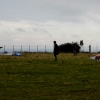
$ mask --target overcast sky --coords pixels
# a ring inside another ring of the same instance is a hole
[[[90,44],[95,46],[96,45],[100,45],[100,0],[0,0],[0,45],[46,45],[51,46],[53,45],[52,41],[56,40],[58,44],[58,45],[64,43],[70,42],[71,43],[72,41],[81,43],[80,42],[80,40],[83,40],[84,42],[84,46],[88,46]]]

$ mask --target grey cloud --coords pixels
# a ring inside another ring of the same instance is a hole
[[[87,16],[88,19],[97,23],[100,24],[100,13],[96,12],[89,12],[91,13],[87,14],[88,18]]]
[[[32,29],[36,32],[39,32],[39,29],[38,28],[34,28]]]
[[[100,0],[62,0],[64,1],[60,0],[38,0],[40,1],[36,0],[18,0],[16,1],[10,0],[8,1],[2,1],[0,4],[0,12],[1,10],[0,20],[32,20],[39,21],[56,20],[70,22],[79,22],[77,21],[81,22],[82,20],[82,16],[86,16],[86,13],[87,15],[90,11],[94,12],[97,11],[98,14],[100,8],[99,3],[100,5]]]
[[[20,32],[25,32],[27,31],[22,28],[17,28],[16,30]]]
[[[41,29],[40,32],[43,33],[47,33],[49,32],[44,29]]]
[[[33,29],[35,32],[44,33],[44,34],[49,32],[45,29],[33,28]]]

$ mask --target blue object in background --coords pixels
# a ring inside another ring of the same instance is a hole
[[[16,52],[12,55],[17,56],[22,56],[22,54],[18,52]]]

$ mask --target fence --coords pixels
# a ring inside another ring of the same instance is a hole
[[[84,52],[100,52],[100,46],[95,45],[97,46],[90,45],[89,46],[85,46],[81,47],[81,51]]]
[[[17,51],[22,52],[52,52],[53,50],[53,46],[45,46],[47,45],[42,46],[36,45],[37,46],[27,45],[28,46],[22,45],[11,45],[13,46],[3,45],[5,46],[1,46],[4,48],[0,49],[0,52],[13,52]],[[88,47],[90,46],[85,46],[81,47],[81,52],[100,52],[100,48],[99,50],[100,46],[91,46],[91,48]]]
[[[14,51],[23,52],[52,52],[53,50],[53,46],[45,46],[47,45],[43,46],[40,46],[36,45],[38,46],[34,46],[28,45],[29,46],[21,45],[20,46],[18,45],[14,46],[16,45],[9,46],[3,45],[5,46],[1,46],[4,48],[0,49],[0,52],[16,52]]]

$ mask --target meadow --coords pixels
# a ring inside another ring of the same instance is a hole
[[[16,56],[0,55],[0,100],[100,100],[100,62],[99,62],[95,60],[91,60],[90,57],[94,55],[91,53],[79,53],[76,57],[75,55],[74,57],[72,53],[60,53],[58,56],[58,61],[54,61],[54,57],[52,53],[23,53],[23,56],[20,57]]]

